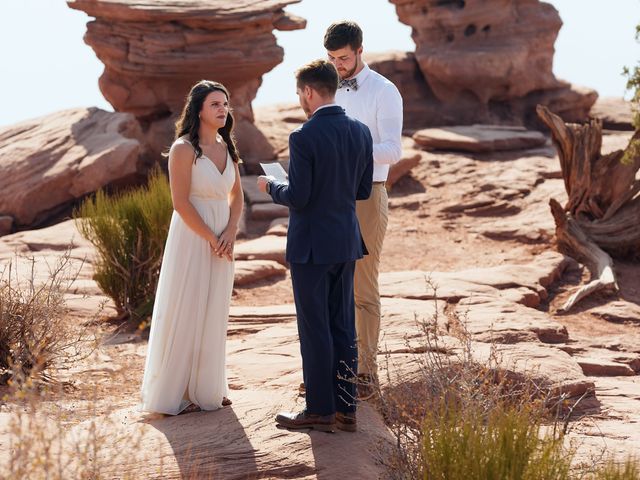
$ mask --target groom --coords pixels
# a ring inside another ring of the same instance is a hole
[[[290,208],[286,258],[290,265],[306,389],[306,409],[298,413],[281,413],[276,416],[276,423],[289,429],[308,428],[332,432],[337,428],[347,431],[356,431],[355,399],[356,395],[354,378],[357,373],[357,346],[355,332],[355,311],[353,285],[355,262],[366,253],[356,214],[356,200],[369,198],[372,187],[373,158],[371,133],[365,125],[347,115],[334,101],[339,79],[335,67],[327,61],[317,60],[302,67],[296,73],[298,100],[309,119],[303,126],[292,132],[289,138],[290,155],[288,183],[278,183],[271,177],[260,176],[257,181],[260,189],[270,194],[274,202]]]

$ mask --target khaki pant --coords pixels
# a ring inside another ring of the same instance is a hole
[[[374,184],[369,199],[356,202],[356,211],[364,241],[368,250],[368,254],[356,262],[354,281],[354,292],[356,308],[356,331],[358,343],[358,373],[371,375],[377,379],[377,356],[380,331],[381,307],[378,280],[380,257],[388,220],[388,196],[384,184]]]

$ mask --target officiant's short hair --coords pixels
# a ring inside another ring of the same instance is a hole
[[[342,49],[348,45],[355,53],[362,45],[363,41],[363,32],[357,23],[353,21],[343,20],[331,24],[325,32],[324,41],[324,46],[326,50],[331,51]]]
[[[337,71],[333,64],[326,60],[319,59],[309,63],[299,68],[296,72],[296,77],[297,87],[301,89],[305,86],[309,86],[325,97],[334,96],[337,90],[339,81],[339,76]]]

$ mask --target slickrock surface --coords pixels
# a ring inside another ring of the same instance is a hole
[[[522,127],[512,127],[508,126],[475,124],[468,126],[458,126],[424,129],[418,131],[412,136],[417,144],[426,149],[431,149],[474,152],[481,153],[506,150],[518,150],[537,147],[543,145],[547,140],[541,132],[527,130]]]
[[[421,160],[389,188],[391,209],[381,262],[382,324],[379,359],[383,388],[391,390],[418,377],[420,358],[432,349],[423,334],[425,326],[440,331],[440,354],[455,358],[467,343],[474,359],[482,364],[495,354],[501,359],[500,368],[515,378],[529,377],[551,395],[578,400],[567,437],[578,447],[577,461],[589,461],[603,449],[621,459],[628,453],[640,453],[638,375],[640,371],[640,288],[638,263],[616,261],[621,298],[589,297],[575,311],[561,316],[557,311],[577,285],[589,278],[583,266],[555,251],[552,222],[547,203],[550,195],[564,202],[557,156],[549,144],[534,149],[488,153],[419,151]],[[172,418],[148,416],[136,411],[147,345],[145,336],[114,321],[114,309],[92,280],[93,247],[80,237],[71,220],[45,229],[20,232],[0,238],[0,266],[4,268],[15,253],[35,257],[37,281],[46,279],[49,266],[70,246],[71,264],[81,271],[68,293],[70,323],[81,325],[97,316],[101,345],[95,353],[59,374],[69,389],[63,396],[44,401],[41,409],[61,409],[65,419],[63,438],[69,448],[90,439],[94,421],[105,435],[99,455],[103,472],[167,478],[209,475],[224,479],[252,477],[289,478],[333,478],[347,474],[354,478],[384,478],[387,473],[378,460],[393,440],[374,404],[360,404],[358,433],[287,432],[276,428],[272,419],[277,411],[302,409],[304,402],[297,392],[302,375],[292,290],[284,259],[287,218],[257,220],[247,217],[246,236],[236,244],[236,279],[228,328],[227,363],[233,406],[218,411],[188,414]],[[606,134],[605,151],[626,145],[629,133]],[[244,187],[251,207],[271,205],[251,187],[251,179]],[[10,404],[0,414],[0,425],[7,425],[22,407]],[[30,269],[30,260],[20,257],[18,272],[23,282]],[[57,429],[53,414],[46,420],[44,432]],[[7,457],[9,443],[0,437],[0,457]],[[417,149],[410,138],[404,138],[405,150]],[[98,314],[102,301],[107,308]]]
[[[286,237],[273,235],[269,235],[237,244],[235,248],[235,252],[236,258],[243,260],[274,260],[281,264],[285,264],[285,259]]]
[[[61,267],[59,277],[63,280],[62,285],[69,287],[65,297],[72,316],[88,321],[97,315],[115,315],[115,307],[112,301],[105,297],[92,277],[95,258],[94,246],[82,237],[73,220],[68,220],[53,226],[37,230],[19,232],[0,238],[0,271],[3,282],[9,280],[9,267],[11,263],[11,282],[19,281],[24,288],[30,279],[33,268],[33,279],[36,285],[46,282],[52,272]]]
[[[144,151],[142,144],[142,133],[136,119],[130,114],[108,112],[94,108],[61,111],[0,129],[0,216],[11,216],[15,227],[38,224],[46,220],[74,201],[106,185],[123,183],[134,180],[138,173],[145,170],[142,158]]]
[[[238,260],[235,264],[235,278],[234,285],[238,287],[250,284],[262,280],[276,276],[280,276],[285,275],[286,270],[284,266],[277,262],[268,260],[244,261]]]
[[[283,49],[277,45],[273,30],[292,30],[304,28],[307,21],[284,11],[285,7],[300,0],[246,0],[230,2],[219,0],[208,1],[198,0],[187,2],[174,0],[68,0],[69,7],[85,12],[96,19],[88,23],[85,42],[91,46],[106,67],[99,83],[102,93],[117,111],[130,112],[143,121],[148,130],[151,142],[159,149],[172,138],[172,121],[167,119],[180,113],[187,93],[192,85],[203,78],[222,82],[231,92],[231,100],[237,120],[236,131],[240,148],[245,159],[270,159],[275,154],[255,127],[251,102],[255,97],[263,75],[283,60]]]

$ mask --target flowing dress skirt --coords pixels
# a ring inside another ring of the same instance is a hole
[[[221,409],[223,397],[228,395],[225,359],[226,337],[229,309],[234,277],[234,263],[214,255],[207,241],[193,232],[184,222],[178,213],[174,211],[165,248],[153,312],[148,349],[142,388],[141,410],[176,415],[193,402],[204,410]],[[227,200],[191,196],[190,200],[202,218],[218,237],[229,221],[229,206]]]

